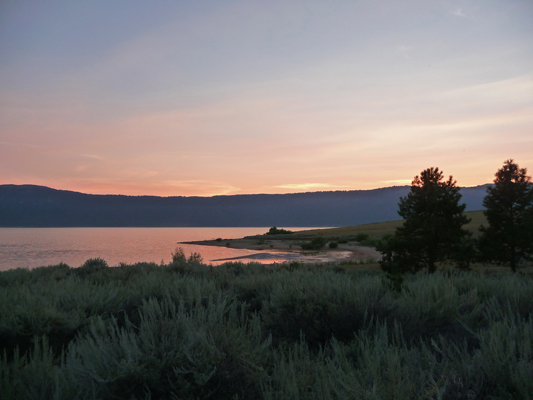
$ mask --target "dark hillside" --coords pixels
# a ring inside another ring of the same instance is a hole
[[[400,196],[405,196],[409,190],[408,185],[370,190],[301,193],[269,195],[265,194],[204,197],[172,197],[105,195],[93,195],[32,185],[0,185],[0,227],[171,227],[210,226],[214,227],[229,226],[241,227],[254,226],[343,226],[386,221],[398,220],[397,205]],[[467,210],[480,210],[487,185],[462,189],[463,199],[468,205]]]

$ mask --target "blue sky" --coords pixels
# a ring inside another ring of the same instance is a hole
[[[247,193],[280,193],[304,191],[366,189],[409,183],[422,169],[434,166],[455,177],[460,185],[469,186],[490,182],[503,161],[512,157],[523,167],[533,168],[533,2],[528,0],[430,1],[360,1],[149,1],[2,1],[0,5],[0,183],[30,183],[92,193],[179,195],[205,195]]]

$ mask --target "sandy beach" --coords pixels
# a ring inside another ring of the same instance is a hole
[[[182,242],[184,244],[191,244],[205,246],[229,247],[239,249],[257,250],[257,253],[247,256],[214,260],[212,261],[224,261],[257,260],[277,262],[292,262],[294,261],[308,263],[351,262],[356,263],[368,261],[377,261],[380,257],[380,253],[373,248],[350,243],[339,244],[337,248],[331,250],[327,245],[319,250],[302,250],[297,241],[293,240],[279,239],[273,239],[266,236],[254,237],[236,239],[222,239]]]

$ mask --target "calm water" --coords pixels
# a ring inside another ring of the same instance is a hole
[[[226,239],[264,233],[270,228],[257,228],[0,228],[0,271],[15,268],[30,268],[56,264],[63,262],[72,267],[79,267],[86,259],[98,257],[104,258],[110,266],[117,266],[120,262],[129,263],[144,261],[160,263],[162,261],[169,262],[172,253],[177,246],[182,247],[188,256],[192,251],[201,253],[206,263],[219,264],[211,261],[216,259],[245,256],[258,253],[257,251],[218,247],[177,244],[177,242],[221,238]],[[302,230],[311,228],[287,228],[293,230]],[[266,259],[266,263],[274,261]],[[250,261],[243,258],[243,262]]]

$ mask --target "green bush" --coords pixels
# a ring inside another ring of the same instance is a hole
[[[363,242],[367,241],[370,237],[370,235],[366,233],[358,233],[357,235],[356,233],[355,240],[358,242]]]
[[[173,253],[171,255],[172,259],[172,263],[176,264],[185,263],[183,262],[192,263],[200,263],[204,260],[200,253],[194,252],[192,252],[189,256],[189,257],[186,256],[184,251],[182,247],[177,247]]]
[[[327,241],[327,239],[322,236],[319,236],[314,238],[309,242],[305,243],[305,242],[300,244],[301,248],[305,250],[318,250],[322,248],[326,245]]]
[[[338,245],[339,243],[335,241],[330,241],[329,244],[329,248],[333,249],[338,248]]]
[[[52,399],[173,398],[268,399],[300,398],[425,399],[513,398],[532,399],[533,331],[533,280],[527,274],[497,273],[491,275],[447,269],[433,274],[405,274],[400,290],[392,290],[382,272],[345,269],[335,266],[302,264],[272,265],[229,263],[214,267],[184,260],[166,265],[143,263],[96,269],[89,275],[80,277],[76,271],[65,266],[0,272],[0,399]]]
[[[173,253],[171,253],[172,262],[174,263],[186,261],[186,256],[184,251],[183,248],[179,247],[177,247]]]
[[[282,229],[280,229],[274,226],[275,227],[270,228],[266,235],[274,235],[285,234],[289,234],[293,233],[293,231]]]
[[[106,269],[109,267],[106,261],[99,257],[98,258],[94,258],[86,260],[83,265],[76,269],[76,273],[80,276],[88,276]]]

